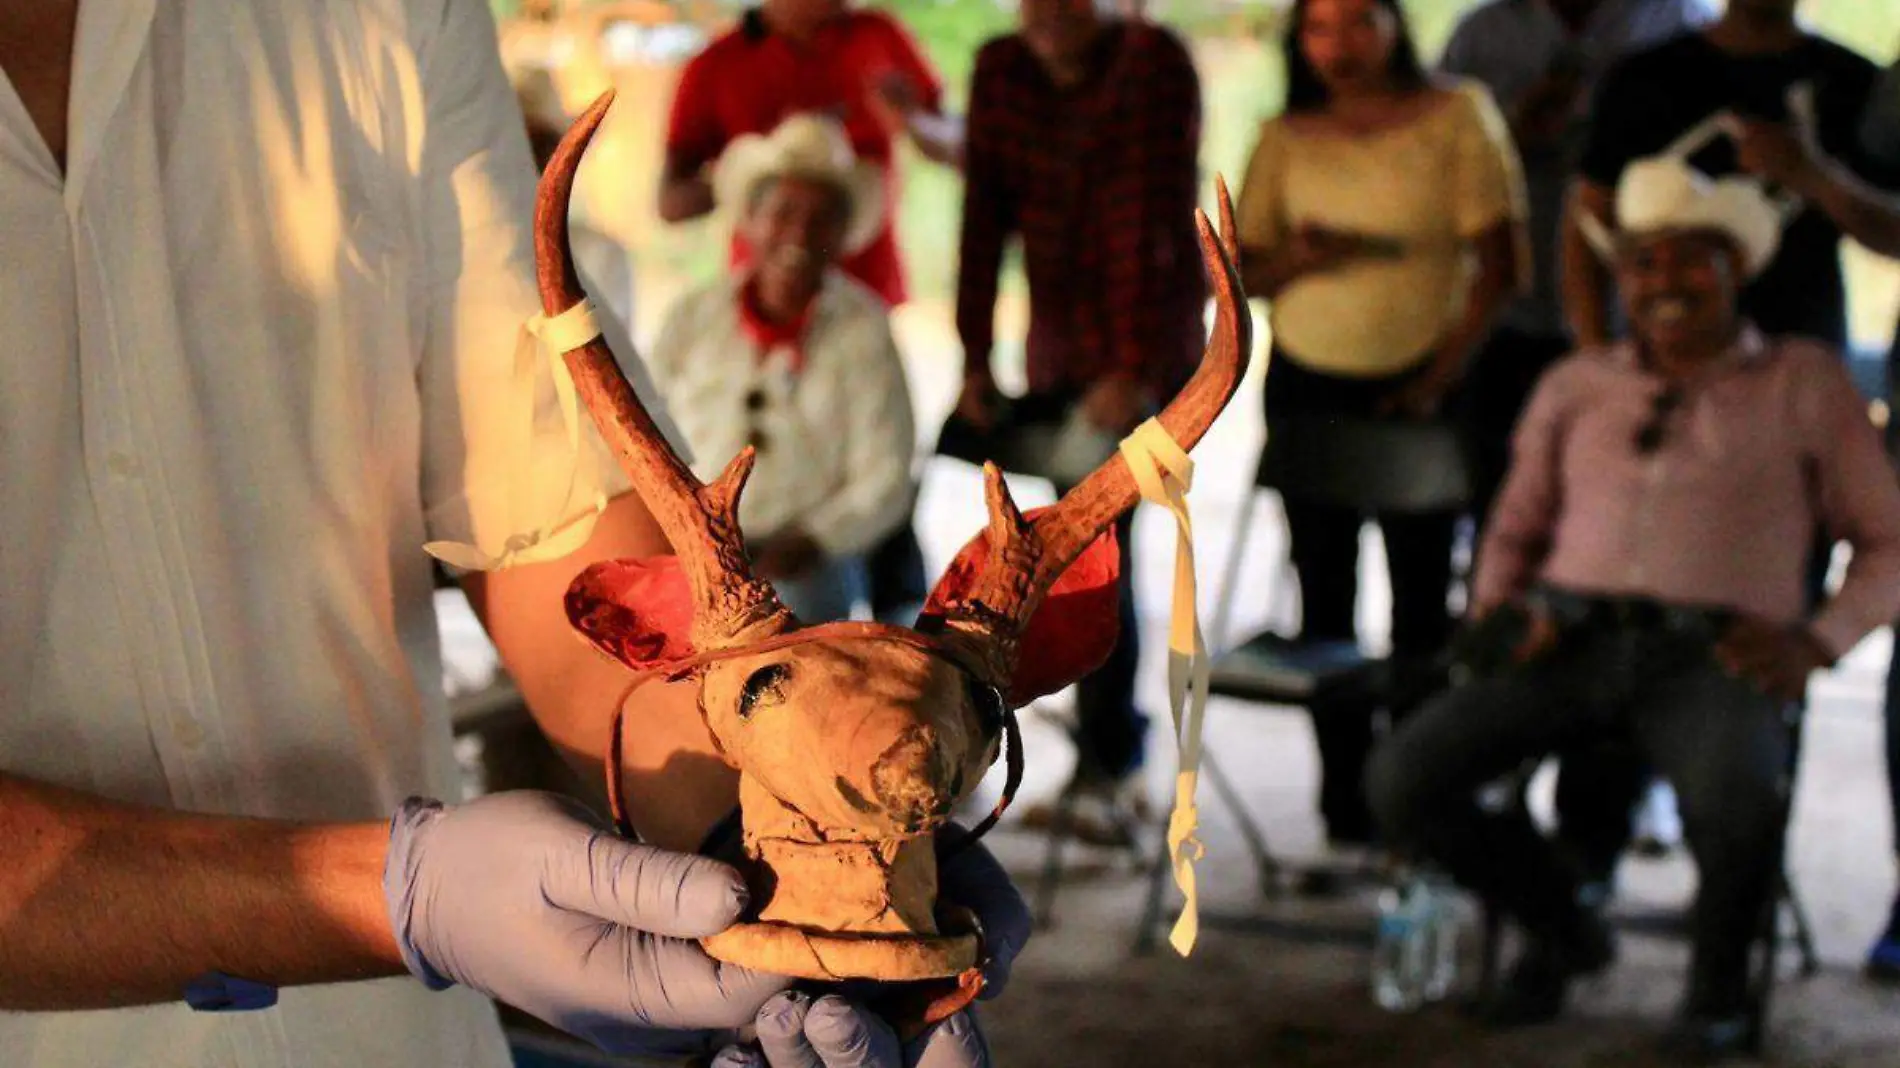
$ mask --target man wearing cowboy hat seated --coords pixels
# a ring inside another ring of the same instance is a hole
[[[739,514],[758,571],[773,582],[786,606],[810,623],[846,618],[864,590],[862,556],[906,519],[910,505],[915,422],[886,307],[877,295],[833,266],[880,233],[883,199],[879,169],[857,159],[836,119],[801,113],[784,120],[769,136],[743,135],[729,146],[714,171],[719,200],[736,212],[735,224],[755,255],[732,274],[687,294],[671,309],[650,354],[650,370],[694,456],[701,479],[716,477],[724,460],[750,445],[758,456]]]
[[[1525,931],[1525,949],[1486,1014],[1497,1024],[1530,1023],[1558,1015],[1570,979],[1608,966],[1614,951],[1602,922],[1579,902],[1577,877],[1529,821],[1481,812],[1476,791],[1530,759],[1608,739],[1623,739],[1676,785],[1700,876],[1686,1014],[1670,1036],[1696,1054],[1727,1054],[1746,1041],[1748,948],[1771,896],[1787,808],[1783,785],[1791,741],[1783,716],[1814,670],[1830,664],[1900,609],[1900,492],[1877,435],[1836,354],[1814,342],[1765,337],[1737,313],[1737,290],[1774,256],[1782,213],[1751,178],[1708,179],[1676,159],[1655,158],[1632,165],[1617,190],[1618,235],[1603,235],[1632,328],[1628,341],[1575,353],[1543,378],[1515,434],[1513,464],[1477,555],[1471,616],[1509,654],[1416,714],[1374,756],[1368,775],[1370,803],[1393,844],[1422,853],[1505,910]],[[1816,525],[1852,545],[1853,557],[1840,591],[1810,615],[1805,611],[1804,574]]]

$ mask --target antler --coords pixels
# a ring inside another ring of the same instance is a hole
[[[995,680],[1007,680],[1014,666],[1021,631],[1055,581],[1093,541],[1140,500],[1140,492],[1126,460],[1118,454],[1098,468],[1053,506],[1026,522],[1011,498],[1000,470],[993,463],[985,465],[990,554],[980,578],[969,593],[947,608],[940,625],[961,637]],[[1191,380],[1157,418],[1184,451],[1194,447],[1228,402],[1243,378],[1251,351],[1252,326],[1234,259],[1238,256],[1232,205],[1224,181],[1217,178],[1220,224],[1219,237],[1204,213],[1196,210],[1196,224],[1217,307],[1215,324],[1201,363]]]
[[[577,392],[676,552],[694,590],[693,644],[704,651],[788,626],[792,620],[767,583],[753,576],[737,519],[738,502],[755,457],[751,448],[744,449],[711,484],[702,484],[671,448],[602,339],[598,338],[564,355]],[[569,246],[568,213],[574,177],[585,150],[614,99],[609,89],[590,106],[561,140],[541,179],[535,213],[535,247],[539,288],[544,311],[551,316],[565,312],[584,298]]]

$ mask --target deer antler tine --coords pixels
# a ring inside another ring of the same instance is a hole
[[[694,594],[694,644],[702,649],[718,648],[763,623],[780,630],[791,621],[768,584],[752,576],[737,519],[738,500],[752,465],[751,449],[740,453],[710,487],[702,484],[674,452],[603,340],[597,338],[563,356],[578,394],[679,557]],[[569,247],[568,214],[575,173],[587,146],[610,107],[615,93],[608,89],[588,108],[563,138],[543,174],[535,210],[535,245],[539,291],[547,315],[561,314],[585,299]]]
[[[1000,617],[1019,632],[1057,578],[1089,544],[1139,501],[1140,493],[1126,460],[1117,454],[1092,473],[1053,507],[1043,511],[1006,545],[993,545],[989,565],[966,603],[972,611],[946,622],[961,629],[978,630],[994,625],[990,617]],[[1251,324],[1239,275],[1230,252],[1234,219],[1223,181],[1218,184],[1222,229],[1219,235],[1204,211],[1195,211],[1195,222],[1216,305],[1215,323],[1200,366],[1190,381],[1157,418],[1164,429],[1185,451],[1195,446],[1231,398],[1244,375],[1251,348]],[[989,475],[992,533],[998,531],[997,506],[1001,475]]]
[[[1216,175],[1215,180],[1219,220],[1219,232],[1227,255],[1237,264],[1240,257],[1234,208],[1224,177]]]
[[[989,519],[989,529],[993,542],[1000,544],[1004,539],[1018,535],[1023,527],[1023,518],[1010,493],[1003,472],[994,462],[985,462],[984,467],[986,503]]]

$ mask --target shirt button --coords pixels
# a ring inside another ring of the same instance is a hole
[[[141,468],[136,458],[121,452],[112,452],[107,456],[106,465],[108,472],[117,477],[129,479],[136,478],[141,474]]]
[[[173,733],[176,740],[182,745],[188,748],[196,748],[204,741],[205,735],[203,728],[194,720],[181,720],[174,724]]]

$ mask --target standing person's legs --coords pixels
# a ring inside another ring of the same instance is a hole
[[[1300,589],[1301,617],[1300,638],[1307,642],[1354,642],[1361,517],[1351,510],[1290,497],[1283,500],[1290,544],[1290,554]],[[1320,765],[1319,809],[1330,844],[1367,844],[1374,836],[1364,799],[1364,767],[1374,741],[1375,704],[1360,698],[1309,704]]]
[[[1891,840],[1896,857],[1900,859],[1900,647],[1890,659],[1884,713],[1885,751],[1891,815]],[[1885,982],[1900,982],[1900,890],[1896,890],[1885,930],[1870,951],[1866,966],[1868,977]],[[1900,460],[1900,330],[1896,330],[1887,361],[1890,418],[1886,427],[1886,440],[1889,456]],[[1900,622],[1895,622],[1896,646],[1900,646]]]
[[[1790,736],[1783,703],[1721,669],[1704,643],[1673,637],[1655,644],[1644,656],[1644,680],[1627,710],[1631,730],[1648,761],[1675,785],[1699,877],[1693,921],[1693,961],[1687,1008],[1691,1016],[1736,1017],[1746,1009],[1749,951],[1772,900],[1789,806]]]
[[[824,560],[807,573],[793,578],[778,578],[771,583],[781,602],[804,622],[810,624],[829,622],[850,618],[854,607],[863,595],[865,580],[864,561],[858,557],[842,557]]]
[[[1450,640],[1455,622],[1447,604],[1453,575],[1452,553],[1459,516],[1453,512],[1383,513],[1377,517],[1383,536],[1392,596],[1391,644],[1395,681],[1392,713],[1396,720],[1439,688],[1433,665]]]
[[[1900,857],[1900,650],[1891,658],[1887,678],[1883,715],[1885,759],[1889,795],[1892,842],[1896,855]],[[1897,891],[1885,928],[1869,952],[1865,969],[1869,977],[1882,982],[1900,982],[1900,891]],[[1900,635],[1900,624],[1896,624],[1896,633]]]
[[[1120,551],[1119,609],[1119,632],[1116,644],[1104,664],[1077,684],[1076,705],[1078,721],[1079,768],[1112,784],[1132,777],[1144,763],[1147,719],[1137,708],[1134,696],[1140,657],[1140,625],[1133,580],[1132,512],[1118,520],[1115,529]]]
[[[865,559],[867,593],[872,618],[881,622],[906,626],[913,624],[929,592],[923,557],[912,517],[906,517],[905,522],[869,552]]]

